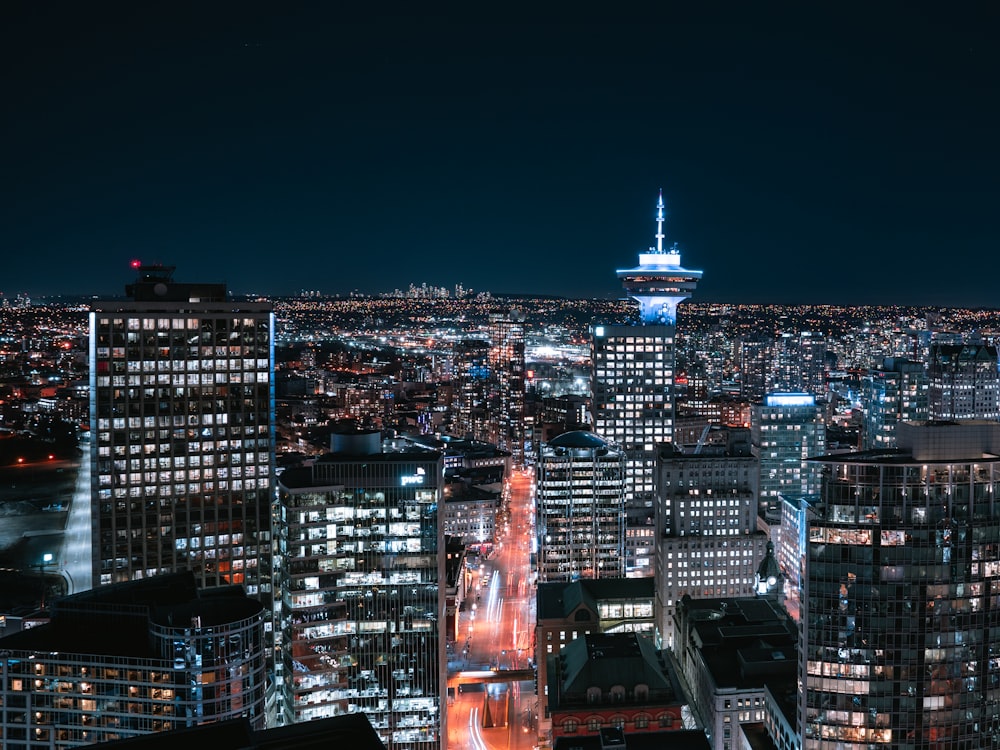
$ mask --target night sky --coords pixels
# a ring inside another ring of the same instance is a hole
[[[655,239],[655,202],[661,187],[667,205],[666,242],[679,242],[683,266],[705,271],[695,299],[705,301],[999,307],[1000,237],[1000,19],[993,3],[860,2],[646,3],[560,6],[564,11],[505,11],[505,4],[472,3],[464,16],[422,4],[362,3],[10,3],[0,10],[0,287],[4,295],[118,295],[132,278],[131,259],[176,265],[178,281],[225,281],[236,294],[375,293],[422,283],[495,292],[613,298],[622,292],[614,270],[633,266]],[[382,10],[344,12],[354,4]]]

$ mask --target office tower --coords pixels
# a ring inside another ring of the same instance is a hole
[[[1000,419],[1000,376],[997,365],[997,350],[995,346],[969,343],[961,344],[931,343],[928,363],[930,415],[934,420]]]
[[[802,750],[837,748],[841,750],[996,747],[1000,742],[1000,633],[997,627],[1000,560],[1000,424],[993,421],[902,423],[897,430],[897,449],[824,456],[814,461],[824,469],[822,499],[808,525],[799,663],[800,695],[798,711]]]
[[[927,371],[922,363],[900,358],[884,358],[880,368],[871,370],[862,380],[861,397],[865,422],[862,447],[867,450],[896,447],[895,428],[900,422],[926,420],[929,416],[929,387]]]
[[[489,434],[488,423],[489,417],[487,408],[490,377],[490,343],[480,339],[464,339],[456,342],[453,349],[454,366],[453,425],[452,433],[459,437],[488,442]]]
[[[274,472],[274,319],[271,303],[229,300],[224,283],[175,283],[171,266],[134,264],[139,277],[125,288],[127,299],[95,302],[90,313],[90,391],[93,582],[94,586],[190,570],[200,586],[240,584],[272,610],[271,500]],[[264,628],[269,639],[273,637],[270,619]]]
[[[126,287],[127,300],[98,301],[90,314],[90,354],[94,555],[93,581],[101,585],[182,570],[191,570],[201,586],[241,583],[252,596],[270,592],[270,530],[274,432],[273,361],[273,316],[271,303],[234,301],[228,298],[224,284],[174,283],[171,266],[137,266],[139,279]]]
[[[619,449],[593,433],[571,430],[541,445],[538,459],[536,492],[538,549],[538,576],[540,581],[575,580],[579,578],[622,578],[625,574],[625,519],[624,515],[625,457]]]
[[[678,414],[695,415],[699,414],[704,415],[709,411],[709,402],[711,391],[710,383],[705,364],[699,360],[690,364],[685,371],[686,386],[681,394],[681,388],[677,389],[675,404]]]
[[[502,450],[508,451],[511,455],[515,466],[523,466],[525,457],[525,316],[521,311],[514,309],[507,316],[492,315],[489,326],[490,338],[489,360],[490,364],[490,389],[488,413],[488,440]]]
[[[816,494],[819,490],[819,466],[805,462],[810,457],[824,454],[826,450],[826,433],[822,410],[816,404],[814,395],[805,393],[772,393],[766,395],[764,403],[756,408],[752,427],[754,444],[759,458],[760,474],[759,492],[761,514],[777,522],[780,515],[779,494]]]
[[[49,622],[0,639],[0,744],[7,750],[74,747],[244,717],[255,730],[264,728],[265,696],[265,655],[264,624],[269,612],[238,585],[199,590],[190,571],[107,585],[56,600],[52,604]]]
[[[657,487],[656,596],[656,622],[659,641],[665,648],[674,646],[674,613],[682,597],[704,598],[752,596],[756,590],[756,572],[766,553],[767,535],[758,529],[758,459],[750,453],[748,443],[735,440],[712,454],[681,454],[672,444],[661,445],[656,464]]]
[[[282,570],[284,599],[281,618],[284,666],[283,707],[285,723],[295,723],[351,712],[364,712],[388,748],[443,748],[445,740],[445,641],[442,631],[445,620],[445,563],[443,530],[439,520],[443,474],[443,454],[400,440],[382,441],[377,431],[345,431],[333,434],[331,451],[307,466],[285,470],[279,478],[278,508],[282,521],[277,544],[286,564]]]
[[[657,444],[673,441],[676,307],[693,293],[703,272],[681,268],[679,250],[675,244],[667,250],[663,246],[664,205],[661,191],[657,207],[657,246],[639,255],[638,267],[616,271],[627,294],[639,303],[638,322],[634,324],[594,325],[592,329],[592,405],[595,432],[620,447],[626,454],[626,505],[629,518],[629,531],[643,541],[638,548],[651,549],[655,540],[651,533],[654,511],[654,463]],[[629,574],[650,575],[652,571],[651,564],[639,566],[634,558],[626,561]]]

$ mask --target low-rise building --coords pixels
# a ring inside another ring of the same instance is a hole
[[[676,653],[692,698],[692,708],[716,750],[738,750],[739,724],[764,722],[767,708],[767,687],[780,694],[784,685],[795,683],[797,664],[797,633],[795,624],[776,601],[766,598],[731,598],[695,599],[686,596],[679,602],[675,615]]]
[[[561,737],[598,735],[602,729],[617,728],[625,735],[683,729],[684,697],[676,675],[663,654],[656,649],[651,638],[635,633],[591,633],[566,644],[559,652],[548,657],[548,704],[554,741]]]
[[[0,736],[5,750],[66,747],[109,741],[245,716],[254,730],[265,727],[265,685],[264,606],[248,596],[240,585],[197,589],[193,573],[183,572],[100,587],[51,602],[51,621],[0,639]]]

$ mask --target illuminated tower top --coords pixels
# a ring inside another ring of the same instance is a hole
[[[680,253],[675,242],[668,250],[663,248],[664,206],[661,189],[657,206],[657,246],[639,254],[639,267],[618,270],[617,275],[629,295],[640,303],[640,320],[643,325],[676,325],[676,305],[692,295],[703,271],[684,269],[680,264]]]

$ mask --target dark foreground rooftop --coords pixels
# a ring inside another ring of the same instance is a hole
[[[316,720],[284,727],[254,731],[248,719],[237,719],[110,742],[94,744],[92,748],[111,748],[127,750],[173,750],[185,746],[223,750],[315,750],[337,747],[347,750],[386,750],[365,714],[356,713]]]
[[[665,732],[628,733],[625,737],[624,745],[620,750],[711,750],[712,746],[709,742],[705,732],[701,730],[678,730]],[[565,736],[556,738],[552,750],[604,750],[599,734],[590,736]]]

